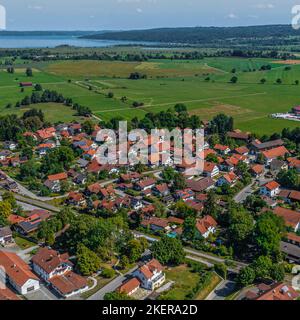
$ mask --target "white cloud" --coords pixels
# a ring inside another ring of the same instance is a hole
[[[140,8],[138,8],[135,10],[139,13],[142,13],[144,11]]]
[[[254,8],[261,9],[273,9],[275,6],[271,3],[262,3],[254,5]]]
[[[38,10],[42,10],[44,8],[42,6],[36,5],[28,5],[28,9]]]
[[[227,15],[227,18],[232,19],[237,19],[238,17],[236,14],[232,13],[231,13]]]

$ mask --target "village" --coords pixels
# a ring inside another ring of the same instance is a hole
[[[0,153],[0,190],[2,197],[0,204],[0,264],[4,269],[7,287],[0,290],[0,299],[9,300],[24,299],[89,299],[93,300],[114,299],[165,299],[176,296],[176,280],[169,276],[177,265],[185,264],[192,270],[199,268],[200,281],[206,279],[209,285],[215,276],[218,280],[212,285],[204,298],[212,300],[224,299],[232,294],[234,299],[267,300],[296,300],[300,294],[291,284],[292,268],[300,262],[300,188],[299,179],[300,169],[299,146],[286,136],[277,136],[260,139],[247,132],[232,128],[224,129],[225,114],[210,121],[201,122],[206,134],[204,149],[204,166],[202,174],[196,176],[184,175],[191,166],[184,163],[174,164],[174,149],[171,145],[170,158],[165,162],[160,161],[166,150],[163,137],[154,146],[147,140],[149,150],[156,148],[156,157],[150,156],[147,164],[125,165],[99,164],[96,157],[99,144],[95,138],[102,125],[89,120],[83,122],[61,123],[36,130],[22,132],[20,139],[3,141]],[[270,235],[263,224],[270,222],[273,229]],[[107,225],[112,232],[106,234],[102,229]],[[212,122],[219,128],[213,133],[211,127]],[[196,290],[191,297],[196,298],[201,289]],[[219,294],[220,288],[225,290],[225,296]],[[248,256],[244,254],[245,247],[249,249]]]

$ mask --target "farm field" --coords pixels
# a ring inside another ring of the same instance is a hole
[[[15,108],[14,104],[32,93],[33,88],[26,88],[22,93],[19,87],[19,81],[30,81],[34,83],[41,83],[44,89],[54,90],[82,105],[89,107],[98,118],[105,121],[117,116],[129,120],[136,116],[142,118],[147,112],[160,112],[172,107],[177,103],[185,103],[190,113],[199,115],[202,120],[208,120],[221,112],[234,116],[236,128],[260,134],[269,134],[280,131],[286,127],[295,128],[300,124],[292,121],[272,119],[268,116],[272,113],[289,111],[293,106],[300,104],[299,87],[294,81],[300,80],[300,65],[286,65],[284,61],[276,61],[265,59],[220,58],[205,58],[201,60],[181,60],[177,61],[167,60],[156,60],[144,62],[96,61],[58,61],[46,63],[34,63],[33,71],[34,77],[26,77],[24,67],[16,68],[15,74],[8,74],[4,68],[0,70],[0,114],[15,113],[21,115],[28,107]],[[50,104],[41,104],[29,106],[42,109],[45,113],[48,120],[53,122],[79,120],[74,114],[73,110],[62,105]],[[147,75],[147,79],[139,80],[128,80],[130,72],[139,72]],[[137,108],[131,107],[134,101],[142,102],[144,106]],[[273,69],[266,71],[258,71],[264,65],[271,65]],[[239,81],[235,84],[228,82],[234,74]],[[113,92],[114,98],[106,97],[109,92]],[[262,78],[267,79],[265,84],[259,83]],[[282,84],[275,83],[278,78],[282,79]],[[10,109],[5,108],[8,103],[13,104]],[[122,97],[128,98],[125,102],[120,101]],[[235,74],[231,73],[232,69],[237,69]],[[210,81],[205,80],[209,74]]]

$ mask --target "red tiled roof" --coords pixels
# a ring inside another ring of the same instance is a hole
[[[0,287],[0,301],[8,300],[12,301],[15,300],[20,300],[20,298],[12,291],[8,288],[6,287],[5,289],[1,289]]]
[[[239,154],[244,154],[249,152],[249,150],[246,146],[242,146],[237,148],[236,147],[235,152],[237,152]]]
[[[283,146],[281,146],[279,147],[264,151],[262,153],[266,158],[270,159],[274,158],[286,156],[284,155],[290,152]]]
[[[88,187],[88,191],[92,193],[98,194],[102,188],[100,184],[99,183],[95,183],[89,186]]]
[[[68,177],[67,173],[66,173],[62,172],[64,173],[53,174],[55,175],[50,175],[48,176],[48,180],[53,181],[55,181],[66,180]]]
[[[46,248],[40,248],[36,254],[32,257],[32,262],[37,265],[45,271],[45,272],[50,273],[53,271],[63,263],[69,263],[69,256],[68,254],[64,254],[60,255],[57,251],[44,247]]]
[[[154,259],[151,260],[151,261],[141,267],[140,266],[140,271],[144,274],[145,278],[149,279],[152,278],[153,274],[155,271],[158,272],[162,271],[163,269],[162,265],[160,264],[158,260]]]
[[[58,289],[61,294],[66,295],[84,288],[87,287],[87,280],[81,276],[71,271],[69,273],[59,276],[51,278],[49,281],[54,287]]]
[[[214,219],[214,218],[209,215],[207,215],[201,219],[197,219],[196,226],[196,227],[201,234],[205,234],[208,230],[209,227],[215,227],[217,226],[217,222]]]
[[[280,187],[280,183],[279,185],[276,181],[271,181],[267,183],[263,186],[265,187],[269,190],[271,191],[276,189]]]
[[[229,149],[229,147],[224,145],[218,144],[217,143],[214,147],[214,149],[222,151],[227,151],[225,150]]]
[[[300,222],[300,212],[295,211],[281,207],[278,206],[273,210],[274,214],[275,214],[282,217],[284,220],[286,225],[295,228]]]
[[[214,168],[215,170],[216,164],[214,163],[205,161],[204,164],[204,169],[203,167],[204,172],[213,172]]]
[[[300,243],[300,236],[294,233],[288,233],[287,235],[287,239],[291,241],[294,241]]]
[[[118,289],[118,291],[122,293],[128,294],[134,290],[135,289],[139,287],[140,287],[140,281],[135,277],[122,284]]]
[[[264,166],[259,164],[257,164],[253,166],[252,165],[251,169],[254,173],[259,174],[263,173],[264,169]]]
[[[31,271],[28,265],[17,255],[15,253],[0,251],[0,265],[4,267],[6,272],[6,273],[10,279],[20,287],[24,285],[27,281],[31,279],[38,280],[37,276],[34,275]]]
[[[267,291],[262,294],[263,295],[258,296],[255,300],[270,300],[275,301],[282,300],[280,301],[287,300],[295,300],[299,295],[292,287],[283,283],[280,283],[273,286]]]

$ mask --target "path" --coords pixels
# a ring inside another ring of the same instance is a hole
[[[119,276],[113,280],[90,297],[89,296],[88,300],[104,300],[104,297],[106,293],[109,293],[115,291],[127,278],[126,276],[130,275],[133,272],[137,269],[137,266],[135,266],[135,267],[128,271],[125,275],[121,276]]]

